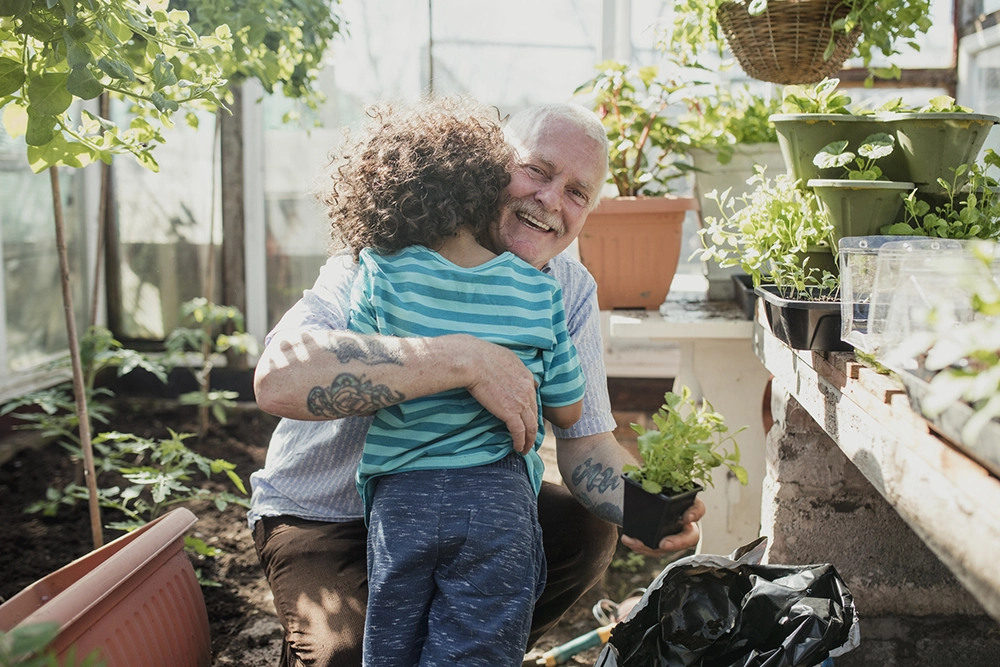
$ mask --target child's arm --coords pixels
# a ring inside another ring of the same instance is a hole
[[[582,406],[583,402],[582,399],[574,403],[566,406],[556,407],[543,406],[542,410],[544,418],[557,427],[563,429],[568,429],[579,420],[582,415]]]

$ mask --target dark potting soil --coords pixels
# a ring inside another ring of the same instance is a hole
[[[0,601],[8,599],[28,585],[92,550],[89,518],[86,503],[63,507],[55,518],[23,513],[25,506],[44,498],[47,487],[62,487],[72,481],[83,482],[79,467],[56,442],[36,448],[22,449],[0,466],[0,524],[6,528],[0,547]],[[206,501],[187,505],[199,517],[191,533],[225,552],[220,557],[191,559],[204,578],[219,585],[203,588],[211,629],[214,665],[253,667],[278,664],[279,641],[270,593],[259,567],[243,507],[231,505],[222,513]],[[668,562],[638,556],[619,544],[616,560],[602,582],[581,599],[552,630],[545,635],[530,655],[534,659],[546,650],[565,643],[600,626],[591,609],[602,598],[620,601],[634,588],[647,585]],[[258,410],[242,408],[229,414],[228,425],[213,423],[206,438],[200,444],[195,437],[184,442],[203,456],[231,461],[249,490],[249,475],[263,465],[269,438],[279,419]],[[111,423],[97,431],[119,430],[147,437],[168,437],[168,427],[179,432],[197,432],[196,409],[168,402],[121,403]],[[591,648],[572,657],[567,665],[593,665],[601,649]],[[212,480],[195,482],[211,488],[230,488],[221,475]],[[269,629],[262,634],[249,631],[259,621]],[[104,529],[105,543],[122,533]],[[106,511],[102,516],[103,524],[119,519]],[[20,437],[7,431],[0,441]],[[102,487],[113,483],[102,478]]]

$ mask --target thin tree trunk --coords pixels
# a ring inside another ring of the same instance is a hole
[[[71,285],[58,171],[57,167],[49,168],[52,193],[56,233],[56,243],[60,268],[65,321],[67,328],[69,349],[72,365],[74,393],[79,423],[80,442],[84,460],[84,473],[88,494],[92,535],[95,549],[103,545],[102,524],[94,464],[87,399],[75,319]]]

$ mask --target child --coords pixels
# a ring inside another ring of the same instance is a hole
[[[368,555],[369,597],[364,639],[364,665],[521,665],[534,604],[544,585],[545,562],[535,505],[543,467],[536,450],[545,436],[541,416],[566,429],[580,417],[584,378],[567,332],[560,287],[555,280],[510,253],[497,254],[488,248],[488,228],[498,220],[513,157],[494,115],[460,100],[426,101],[410,110],[384,105],[371,112],[365,136],[346,145],[333,176],[335,185],[326,202],[335,232],[358,256],[360,267],[352,294],[350,328],[360,333],[412,337],[470,334],[508,347],[520,357],[538,381],[539,431],[534,442],[515,452],[507,427],[464,390],[452,390],[379,409],[367,437],[357,477],[369,527]]]

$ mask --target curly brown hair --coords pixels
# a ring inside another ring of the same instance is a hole
[[[352,249],[356,258],[365,246],[388,254],[414,244],[435,248],[445,239],[454,235],[460,226],[467,226],[478,239],[499,218],[503,192],[510,180],[509,169],[513,154],[503,135],[498,111],[460,98],[426,99],[414,105],[380,104],[367,109],[369,120],[357,136],[347,135],[343,147],[331,157],[330,184],[318,197],[326,205],[334,243],[342,242]]]

